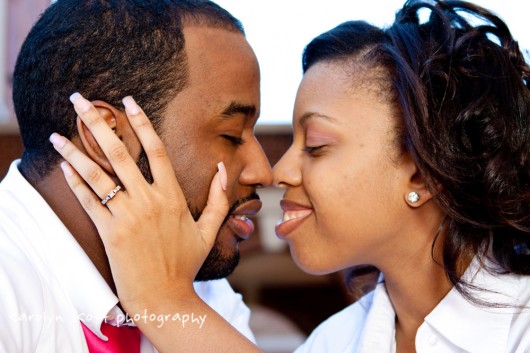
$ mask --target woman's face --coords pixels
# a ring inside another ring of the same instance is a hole
[[[371,70],[364,72],[345,71],[341,63],[324,63],[315,64],[307,71],[298,89],[293,118],[294,137],[293,144],[274,168],[275,185],[286,188],[282,208],[284,212],[283,222],[277,226],[277,234],[288,242],[293,257],[300,267],[309,273],[328,273],[359,264],[371,264],[377,266],[396,251],[403,239],[396,239],[403,230],[408,207],[404,200],[411,177],[415,172],[411,163],[404,163],[396,142],[395,119],[392,107],[387,98],[372,81],[375,75],[384,79],[384,74]]]

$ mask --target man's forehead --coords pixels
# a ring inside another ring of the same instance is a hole
[[[222,72],[224,67],[228,67],[237,63],[243,63],[246,65],[257,66],[257,59],[253,50],[244,35],[241,33],[230,31],[221,28],[201,27],[186,27],[184,31],[185,48],[184,49],[188,64],[189,65],[201,66],[201,70],[207,70],[210,68],[216,70],[212,73],[218,72]]]
[[[232,121],[246,125],[255,124],[259,112],[260,96],[260,80],[259,67],[254,53],[243,34],[226,30],[222,28],[213,28],[198,26],[189,26],[184,28],[186,40],[186,48],[188,79],[188,83],[182,92],[177,95],[178,106],[177,110],[186,111],[192,120],[200,118],[203,123],[210,121],[215,124]]]

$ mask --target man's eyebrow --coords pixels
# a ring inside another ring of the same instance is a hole
[[[236,115],[240,114],[245,116],[246,117],[251,117],[255,115],[257,109],[254,105],[250,105],[233,101],[222,111],[222,115],[230,117]]]
[[[306,125],[308,120],[315,118],[319,118],[332,122],[336,122],[336,119],[327,115],[322,114],[315,112],[306,112],[300,117],[299,122],[300,126],[304,126]]]

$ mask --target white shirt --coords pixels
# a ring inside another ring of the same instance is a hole
[[[11,166],[7,176],[0,184],[0,353],[31,352],[79,353],[88,351],[80,321],[101,338],[105,339],[100,330],[101,323],[106,317],[110,324],[123,321],[123,314],[117,306],[118,300],[81,247],[40,195],[19,173],[16,160]],[[225,278],[221,280],[196,283],[195,288],[200,297],[244,335],[254,341],[249,325],[250,310],[243,302],[241,296],[233,291]],[[181,312],[168,318],[152,317],[147,312],[146,320],[157,320],[158,325],[166,320],[178,320],[184,325],[199,325],[208,318],[201,318],[192,313]],[[143,335],[141,341],[141,353],[157,352]]]
[[[474,260],[463,277],[473,284],[488,291],[478,291],[472,292],[476,298],[492,303],[506,305],[500,308],[479,306],[472,304],[453,288],[425,319],[417,332],[415,344],[417,353],[442,353],[456,352],[491,353],[530,353],[530,276],[502,275],[492,274],[480,268],[478,260]],[[302,346],[297,349],[295,353],[392,353],[396,353],[395,330],[395,312],[388,296],[384,282],[380,282],[375,289],[357,302],[331,317],[319,326]],[[528,309],[516,309],[524,305]]]

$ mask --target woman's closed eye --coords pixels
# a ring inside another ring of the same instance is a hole
[[[314,157],[319,156],[326,152],[329,146],[337,144],[337,138],[330,133],[321,131],[320,129],[308,128],[306,131],[305,141],[305,145],[303,151],[310,155]]]
[[[318,146],[305,146],[302,150],[312,156],[317,156],[321,154],[326,146],[327,145],[322,145]]]

